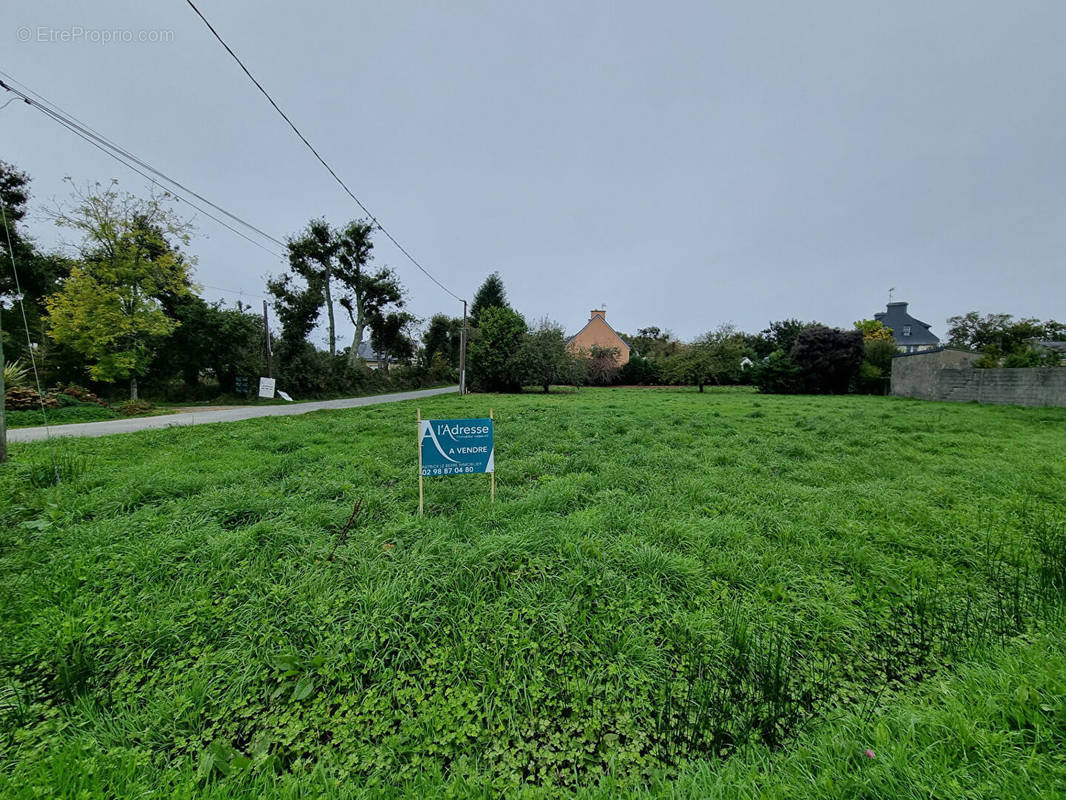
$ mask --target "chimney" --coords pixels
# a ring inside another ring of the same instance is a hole
[[[891,302],[887,304],[887,308],[901,308],[902,312],[906,313],[908,304],[907,302],[900,302]]]
[[[605,320],[606,310],[602,309],[597,310],[595,309],[590,311],[590,322],[598,316]]]

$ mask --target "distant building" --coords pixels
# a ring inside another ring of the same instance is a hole
[[[1039,352],[1045,352],[1049,353],[1056,352],[1066,357],[1066,341],[1041,340],[1034,338],[1027,341]]]
[[[568,339],[567,346],[572,352],[588,352],[592,347],[611,348],[617,350],[617,362],[619,367],[625,364],[630,360],[630,348],[628,344],[605,320],[606,310],[591,310],[589,320],[579,332]]]
[[[930,325],[909,315],[907,302],[889,302],[885,312],[875,313],[874,319],[881,322],[884,327],[891,329],[893,337],[898,348],[903,353],[915,353],[937,348],[940,344],[940,339],[930,331]]]
[[[385,366],[387,371],[389,365],[397,363],[396,359],[390,357],[382,353],[377,352],[373,349],[368,341],[364,340],[359,343],[357,351],[358,356],[366,362],[368,368],[375,370]]]

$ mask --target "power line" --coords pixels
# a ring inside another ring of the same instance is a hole
[[[448,295],[461,302],[464,300],[452,292],[415,259],[379,221],[349,188],[286,114],[248,69],[239,57],[223,39],[214,27],[191,0],[185,1],[200,18],[218,41],[237,63],[243,71],[315,157],[348,195],[370,219],[373,223],[400,251],[408,260]]]
[[[284,242],[268,234],[259,228],[213,202],[157,169],[71,115],[66,113],[4,72],[0,73],[9,79],[25,88],[25,92],[11,86],[0,79],[0,87],[16,95],[29,105],[130,169],[159,187],[160,182],[137,167],[141,167],[170,185],[161,187],[183,200],[199,212],[279,259],[286,260],[285,256],[264,246],[198,205],[183,194],[187,193],[234,221],[267,240],[283,248],[287,246]]]

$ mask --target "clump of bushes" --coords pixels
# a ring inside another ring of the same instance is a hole
[[[88,389],[84,387],[74,384],[58,384],[50,390],[49,394],[56,398],[63,405],[70,405],[70,403],[63,400],[62,397],[68,398],[83,404],[94,404],[102,406],[106,405],[104,401],[97,395]]]
[[[7,389],[5,395],[5,408],[12,411],[33,410],[41,409],[42,405],[46,408],[58,408],[61,404],[53,397],[47,395],[43,397],[34,389],[29,387],[14,386]]]
[[[153,404],[145,400],[129,401],[121,406],[118,411],[124,416],[134,416],[151,412],[154,408]]]

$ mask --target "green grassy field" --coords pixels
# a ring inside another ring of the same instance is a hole
[[[631,796],[770,798],[1062,797],[1066,792],[1066,662],[1062,618],[1066,574],[1066,410],[936,404],[890,398],[761,396],[748,392],[615,389],[549,395],[442,397],[421,402],[423,417],[484,416],[492,405],[497,419],[497,502],[489,504],[487,476],[426,479],[426,516],[418,518],[414,403],[14,447],[0,478],[0,797]],[[341,534],[357,500],[362,514]]]

